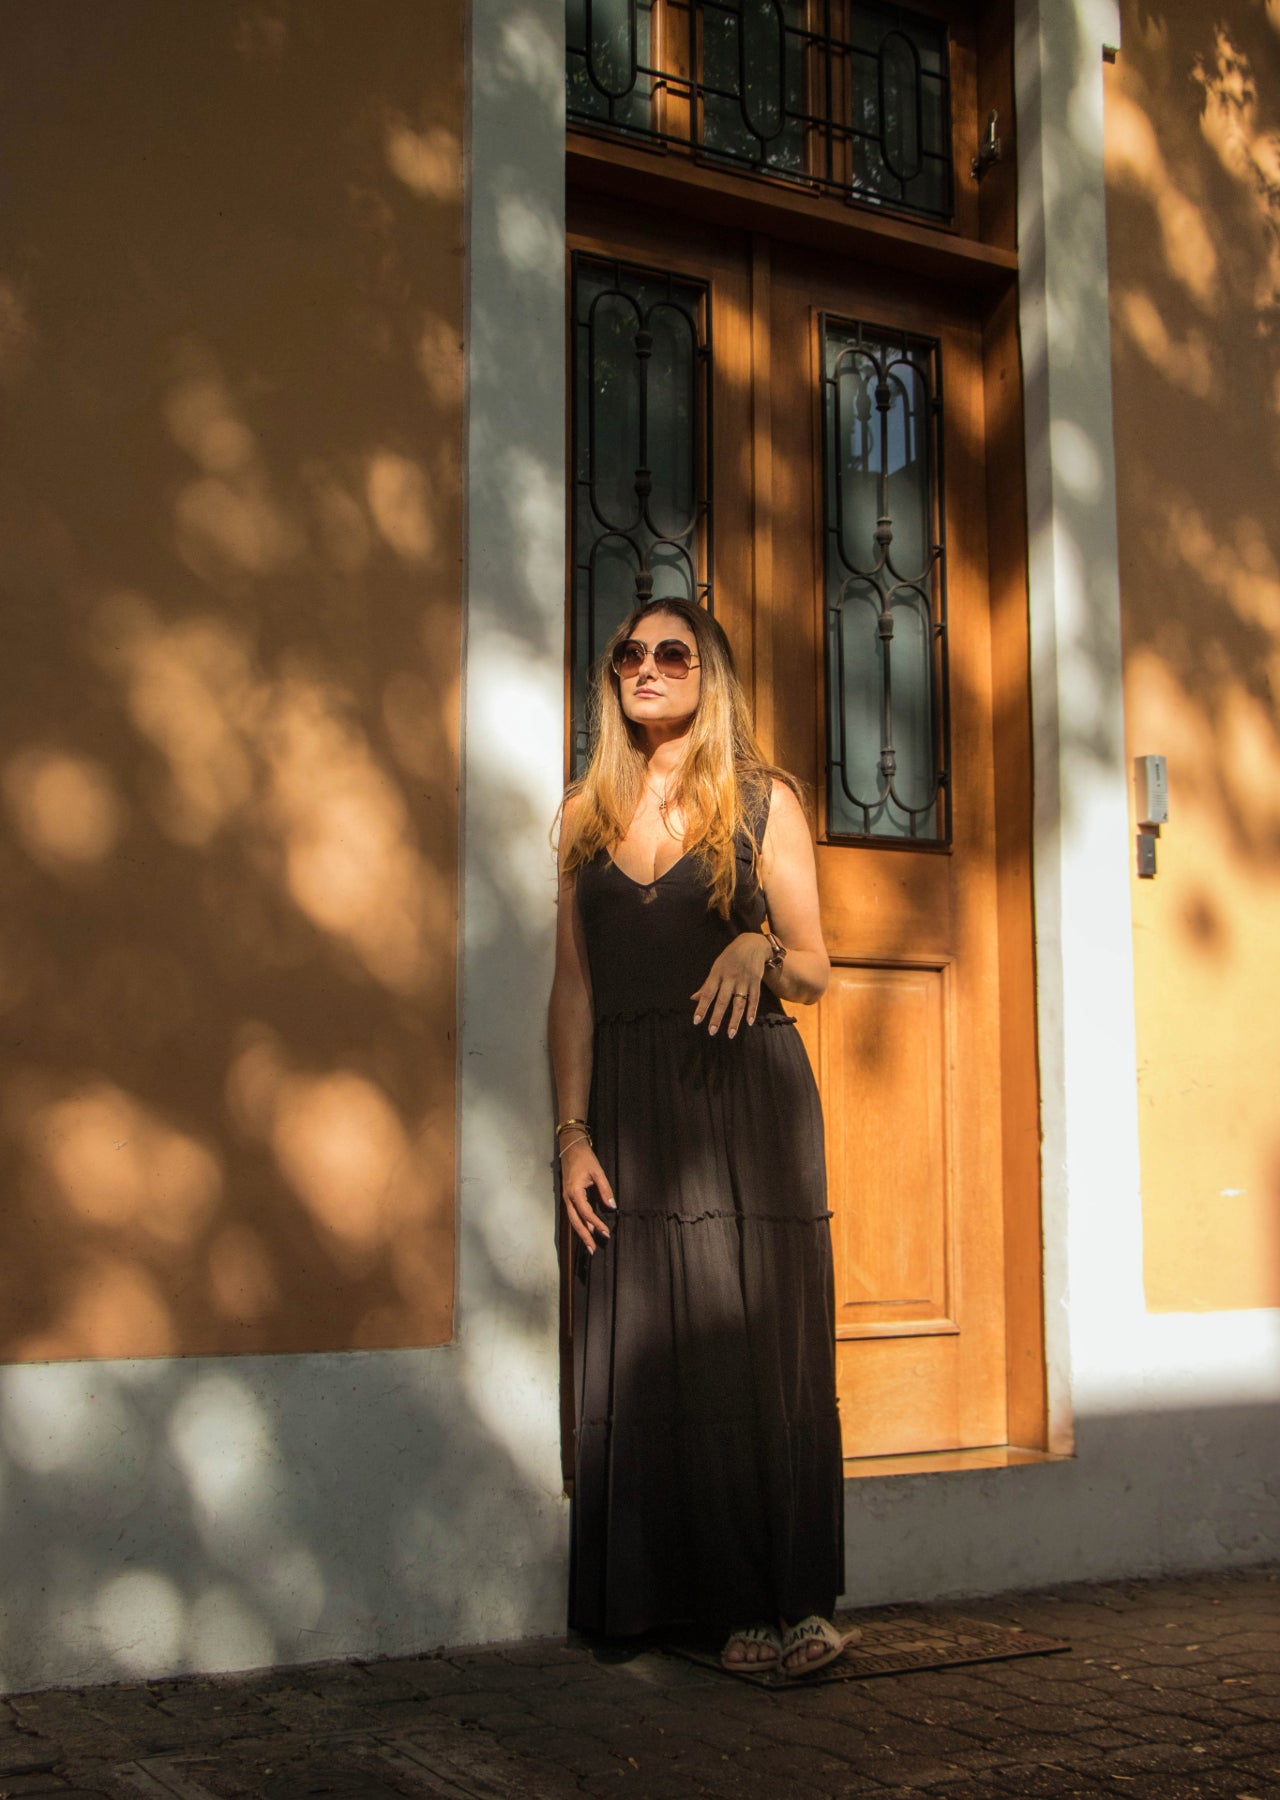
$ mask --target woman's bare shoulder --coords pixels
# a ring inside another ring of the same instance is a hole
[[[812,839],[808,817],[802,799],[789,778],[783,775],[773,777],[769,813],[761,846],[766,874],[777,867],[779,857],[787,864],[797,857],[812,857]]]
[[[786,822],[804,819],[804,811],[795,785],[789,776],[775,774],[771,781],[770,819],[778,818]]]

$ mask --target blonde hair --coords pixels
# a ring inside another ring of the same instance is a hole
[[[681,763],[667,786],[668,803],[684,812],[688,852],[701,863],[710,888],[709,906],[728,918],[736,885],[735,837],[745,829],[756,856],[755,825],[763,814],[774,777],[795,788],[793,779],[767,762],[755,737],[747,700],[736,674],[730,645],[720,624],[704,609],[679,600],[653,600],[634,610],[612,636],[593,674],[590,715],[594,745],[586,773],[565,795],[576,802],[564,822],[562,862],[569,873],[622,841],[641,800],[647,763],[639,732],[622,710],[619,680],[612,667],[613,654],[646,617],[665,612],[680,619],[692,634],[701,666],[701,691]]]

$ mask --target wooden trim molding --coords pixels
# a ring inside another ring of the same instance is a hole
[[[919,224],[749,176],[703,166],[653,148],[616,143],[584,131],[569,130],[566,151],[567,181],[571,193],[592,191],[625,202],[674,211],[685,216],[865,260],[972,291],[998,293],[1013,283],[1018,265],[1016,252],[960,235],[945,226]]]
[[[998,1445],[990,1447],[881,1457],[847,1458],[842,1466],[845,1480],[897,1476],[999,1470],[1073,1460],[1069,1457],[1038,1449],[1011,1445]]]

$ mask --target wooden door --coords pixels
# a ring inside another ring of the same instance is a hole
[[[575,250],[707,282],[712,320],[714,609],[731,636],[767,752],[810,786],[824,922],[834,967],[829,992],[818,1009],[795,1008],[823,1093],[837,1276],[838,1377],[847,1457],[966,1449],[1009,1442],[1006,1365],[1001,1037],[1002,973],[999,958],[982,319],[975,303],[803,247],[578,198],[571,204],[570,241]],[[950,841],[856,841],[829,828],[823,436],[824,319],[927,340],[940,375],[942,478],[935,501],[946,535],[949,772],[945,799]]]

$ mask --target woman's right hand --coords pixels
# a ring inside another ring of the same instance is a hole
[[[560,1159],[562,1196],[571,1227],[593,1255],[596,1248],[595,1232],[607,1238],[611,1235],[607,1227],[594,1211],[589,1195],[593,1187],[602,1206],[617,1210],[609,1182],[588,1141],[583,1138],[570,1143]]]

